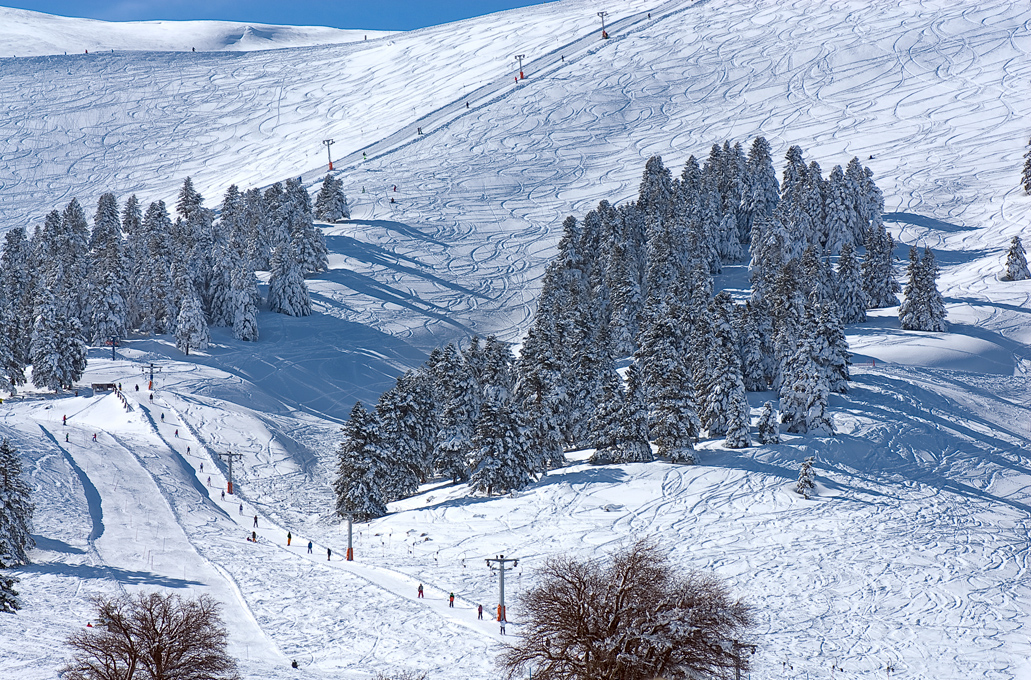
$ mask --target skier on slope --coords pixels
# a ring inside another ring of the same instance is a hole
[[[332,553],[331,548],[328,548],[327,546],[327,561],[331,560],[331,555]]]
[[[453,592],[449,594],[449,607],[454,607],[454,602],[455,596]]]
[[[419,584],[417,594],[418,592],[417,597],[420,598],[424,598],[424,589],[422,584]]]
[[[310,540],[308,543],[308,554],[312,554],[313,544],[312,540],[311,542]]]
[[[287,537],[287,546],[289,547],[291,543],[292,537],[291,531],[290,533],[288,530]]]
[[[255,515],[253,521],[253,525],[256,529],[258,526],[258,517],[259,516]]]
[[[481,620],[483,619],[483,608],[482,604],[479,604],[477,610],[478,615],[478,619]]]

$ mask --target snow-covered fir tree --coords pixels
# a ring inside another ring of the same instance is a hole
[[[758,436],[760,443],[766,445],[780,443],[779,427],[777,417],[777,413],[770,401],[765,402],[757,424]]]
[[[852,221],[850,224],[853,236],[852,240],[857,247],[865,242],[868,230],[873,220],[875,210],[868,204],[872,197],[868,195],[867,184],[869,180],[858,157],[853,157],[849,162],[844,172],[846,185],[852,209],[845,212]],[[880,221],[880,213],[876,213],[877,221]]]
[[[723,447],[734,449],[745,448],[752,445],[749,434],[750,424],[750,409],[743,388],[739,393],[735,393],[730,400],[727,418],[727,425],[726,436],[723,443]]]
[[[214,228],[214,211],[203,207],[203,198],[193,185],[191,177],[187,177],[181,187],[176,205],[177,218],[173,226],[174,249],[173,256],[185,263],[186,271],[201,302],[205,314],[209,314],[211,310],[213,282],[216,271],[216,240]]]
[[[643,462],[647,462],[654,459],[649,443],[648,410],[641,370],[635,361],[627,370],[626,391],[617,424],[613,444],[606,449],[598,449],[590,461],[597,464]]]
[[[618,375],[614,360],[601,377],[601,397],[597,411],[592,415],[590,424],[591,438],[590,445],[597,450],[590,462],[603,463],[611,462],[608,458],[607,452],[615,445],[625,398],[623,379]],[[603,456],[599,456],[597,452],[606,452]]]
[[[713,327],[713,341],[710,351],[711,367],[708,382],[703,393],[699,416],[710,437],[727,434],[732,416],[736,419],[735,425],[739,430],[742,426],[741,408],[748,408],[744,397],[745,391],[741,370],[738,342],[734,325],[736,314],[734,303],[728,292],[722,291],[714,297],[709,312]],[[747,416],[743,419],[746,439],[747,435],[748,420]],[[738,432],[730,440],[739,441],[742,435]]]
[[[816,488],[815,483],[815,457],[811,456],[805,458],[800,468],[798,479],[795,486],[795,491],[808,500],[815,495]]]
[[[898,311],[901,327],[906,330],[912,330],[934,332],[947,332],[946,314],[942,297],[937,288],[938,269],[932,252],[925,247],[923,258],[919,257],[917,249],[912,247],[909,254],[910,263],[907,269],[908,281],[904,291],[904,298]]]
[[[299,181],[291,179],[286,182],[283,210],[290,236],[290,241],[294,250],[302,276],[328,270],[328,252],[322,230],[314,226],[310,197]]]
[[[867,298],[863,288],[863,281],[861,271],[855,255],[855,250],[851,243],[846,243],[841,250],[835,281],[836,286],[835,298],[838,304],[841,323],[846,324],[862,323],[866,321]]]
[[[833,435],[834,431],[827,408],[830,389],[826,373],[821,369],[816,338],[817,322],[813,306],[807,306],[805,316],[797,343],[797,348],[784,365],[780,389],[780,419],[788,431],[802,434],[815,431]]]
[[[349,419],[343,428],[343,439],[338,450],[338,474],[334,484],[336,499],[336,512],[341,516],[351,515],[355,521],[362,522],[383,516],[387,513],[386,503],[381,487],[381,481],[384,472],[383,453],[379,428],[375,415],[366,410],[360,401],[355,403]]]
[[[250,189],[243,194],[243,203],[241,221],[243,229],[245,248],[245,259],[254,270],[268,271],[270,267],[270,260],[273,249],[270,242],[269,217],[265,200],[263,194],[257,189]]]
[[[294,316],[309,316],[312,311],[308,289],[297,261],[294,249],[291,244],[284,244],[276,248],[272,258],[267,301],[271,311]]]
[[[642,371],[649,408],[650,430],[658,448],[658,455],[679,463],[692,463],[696,461],[693,453],[694,445],[700,435],[701,426],[694,402],[693,383],[688,355],[683,350],[676,317],[664,305],[656,315],[653,325],[642,334],[641,347],[636,357]]]
[[[187,290],[183,293],[182,302],[178,316],[175,330],[176,346],[188,356],[191,349],[198,350],[207,349],[210,339],[207,322],[201,304],[199,297],[195,292],[190,281],[182,281]]]
[[[80,334],[85,340],[86,334],[86,327],[89,321],[88,305],[89,257],[89,227],[85,213],[78,201],[73,198],[62,212],[60,230],[49,247],[53,258],[49,264],[50,273],[47,278],[55,297],[56,304],[69,318],[77,321],[81,329]]]
[[[739,343],[743,382],[747,391],[766,391],[772,383],[776,369],[773,361],[774,353],[774,344],[771,321],[763,303],[759,303],[749,300],[742,306],[738,306],[737,334]]]
[[[87,346],[82,337],[82,330],[79,320],[61,309],[55,302],[52,294],[46,288],[41,292],[36,310],[32,336],[32,383],[37,387],[58,391],[69,387],[82,376],[87,364]]]
[[[141,332],[160,334],[173,331],[178,310],[175,306],[175,288],[172,276],[173,252],[171,247],[172,235],[172,224],[163,200],[150,203],[143,217],[141,226],[142,236],[145,241],[145,255],[134,264],[133,277],[138,285],[133,294],[141,307],[137,327]]]
[[[0,558],[0,613],[13,613],[22,608],[19,598],[19,592],[14,588],[20,580],[3,572],[9,566]]]
[[[539,306],[534,320],[523,342],[517,366],[518,381],[516,393],[521,409],[527,420],[527,438],[549,468],[560,466],[564,461],[564,440],[565,418],[570,400],[562,376],[562,372],[556,352],[559,341],[556,333],[554,313],[550,306],[544,307]]]
[[[835,303],[831,301],[817,304],[814,298],[811,303],[818,307],[819,313],[815,338],[817,362],[827,379],[828,388],[833,392],[846,393],[850,376],[849,368],[851,361],[851,354],[848,350],[848,343],[839,320]]]
[[[383,394],[377,404],[376,410],[383,446],[388,455],[388,468],[383,488],[388,501],[413,495],[432,470],[433,443],[438,428],[433,400],[432,387],[424,371],[407,371],[397,379],[395,387]]]
[[[863,289],[867,299],[868,308],[872,309],[896,306],[899,302],[897,294],[901,289],[893,271],[894,241],[879,219],[867,232],[865,242],[867,251],[861,267],[863,283]]]
[[[855,236],[854,226],[858,216],[854,215],[855,205],[853,198],[853,191],[840,165],[834,167],[828,179],[826,203],[826,225],[827,239],[825,247],[826,252],[833,254],[841,252],[845,247],[853,245]]]
[[[1006,270],[1002,280],[1013,281],[1025,280],[1031,278],[1031,271],[1029,271],[1026,254],[1019,236],[1014,236],[1012,240],[1007,254],[1006,265]]]
[[[475,425],[479,416],[479,386],[471,368],[455,345],[447,345],[434,369],[442,403],[438,419],[440,430],[437,434],[434,451],[434,467],[440,474],[451,477],[455,483],[468,479],[468,469],[474,446]]]
[[[260,298],[257,288],[257,280],[253,271],[241,262],[238,264],[232,279],[232,287],[233,329],[234,337],[239,340],[254,342],[258,341],[258,328],[257,321]]]
[[[16,449],[6,437],[0,443],[0,562],[8,567],[28,563],[28,550],[34,546],[32,531],[34,506],[31,499],[30,488],[23,477],[22,466]]]
[[[780,189],[773,164],[770,146],[767,140],[761,136],[754,139],[746,161],[745,187],[739,219],[741,229],[750,244],[753,222],[761,216],[767,219],[771,218],[779,201]]]
[[[350,212],[347,199],[343,191],[343,181],[327,174],[315,199],[314,212],[315,218],[322,221],[333,223],[339,222],[343,219],[350,219]]]
[[[126,266],[118,205],[114,194],[105,193],[99,199],[89,246],[90,257],[89,272],[88,308],[90,316],[89,326],[94,345],[105,344],[111,337],[124,338],[128,331],[128,316]]]
[[[473,470],[470,481],[474,488],[491,495],[495,493],[504,493],[525,488],[533,481],[533,475],[538,469],[518,413],[513,407],[513,400],[499,391],[491,393],[482,403],[473,442]]]
[[[26,383],[25,371],[31,360],[32,305],[34,284],[33,280],[31,254],[24,229],[15,227],[6,233],[3,250],[0,254],[0,314],[4,315],[0,323],[0,378],[4,383],[4,389],[14,394],[18,387]]]
[[[1021,182],[1026,194],[1031,195],[1031,141],[1029,141],[1028,146],[1029,147],[1024,156],[1025,160],[1022,173]]]

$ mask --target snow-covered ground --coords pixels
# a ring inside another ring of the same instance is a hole
[[[225,604],[232,648],[248,678],[366,678],[395,669],[421,669],[434,678],[489,678],[501,641],[493,624],[475,621],[475,604],[493,605],[496,586],[483,560],[500,553],[522,558],[507,587],[511,598],[527,587],[539,563],[554,554],[598,555],[636,536],[653,535],[685,566],[713,569],[758,608],[756,678],[844,676],[926,678],[1030,678],[1028,528],[1031,512],[1029,282],[998,281],[1005,246],[1031,219],[1031,199],[1017,189],[1031,101],[1031,8],[1002,0],[843,3],[626,0],[610,10],[611,40],[599,41],[595,2],[568,0],[364,42],[244,53],[112,53],[0,60],[0,229],[34,223],[75,196],[89,207],[103,191],[169,201],[188,174],[213,206],[229,183],[258,186],[298,174],[313,185],[324,171],[324,138],[335,138],[334,156],[356,219],[326,228],[333,269],[310,281],[317,315],[303,320],[262,314],[259,343],[239,343],[217,331],[211,351],[185,358],[162,338],[130,340],[113,362],[108,350],[94,350],[84,382],[121,381],[133,411],[109,395],[28,396],[0,405],[0,429],[24,453],[38,506],[34,564],[19,570],[26,609],[0,618],[0,670],[26,680],[53,678],[66,655],[61,640],[87,623],[89,595],[153,587],[211,593]],[[673,168],[727,138],[745,143],[758,133],[772,141],[776,162],[796,142],[825,170],[856,155],[876,172],[901,260],[910,245],[931,245],[938,259],[952,331],[946,335],[902,332],[891,309],[848,331],[856,360],[852,392],[832,402],[838,437],[788,437],[783,445],[731,452],[706,442],[699,466],[570,464],[514,498],[470,497],[463,487],[440,486],[394,506],[392,515],[356,529],[357,562],[341,562],[347,531],[329,513],[338,429],[355,399],[370,401],[434,345],[480,332],[515,340],[527,325],[543,268],[554,249],[563,216],[633,197],[647,156],[659,152]],[[800,461],[817,454],[821,496],[808,502],[790,492]],[[245,456],[234,468],[240,499],[221,501],[224,467],[215,456],[231,451]],[[153,403],[142,370],[152,361],[158,369]],[[526,81],[514,82],[515,54],[525,54]],[[257,514],[260,542],[245,542]]]
[[[119,51],[248,51],[344,43],[374,39],[393,34],[387,31],[345,30],[323,27],[285,26],[222,21],[155,21],[109,22],[52,15],[0,6],[0,57],[28,57]]]

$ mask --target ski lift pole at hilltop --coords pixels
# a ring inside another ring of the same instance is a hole
[[[527,57],[523,54],[520,54],[513,57],[518,61],[519,65],[519,79],[526,79],[523,71],[523,66],[522,61]]]
[[[605,11],[600,11],[596,14],[601,18],[602,28],[602,39],[608,39],[609,37],[605,27],[605,17],[609,15],[609,13]]]
[[[333,165],[330,146],[335,143],[333,139],[326,139],[321,142],[326,146],[329,164],[328,170],[333,172]]]
[[[489,567],[493,568],[492,562],[497,562],[499,570],[499,621],[507,621],[505,602],[504,580],[506,567],[506,562],[512,562],[512,569],[518,565],[518,558],[506,558],[502,555],[499,555],[495,558],[489,558],[485,561]]]

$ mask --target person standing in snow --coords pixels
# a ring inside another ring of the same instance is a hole
[[[330,561],[332,552],[330,547],[329,549],[327,546],[327,561]]]
[[[454,606],[454,602],[455,596],[453,592],[451,592],[449,598],[449,607],[453,608]]]
[[[65,425],[66,427],[67,416],[65,415],[62,416],[63,421],[63,425]]]
[[[417,593],[417,597],[420,598],[424,598],[424,589],[422,584],[419,584]]]
[[[500,622],[500,632],[501,636],[506,634],[505,628],[506,622],[502,619]]]
[[[308,548],[308,554],[312,554],[313,550],[313,545],[312,541],[309,541],[307,548]]]
[[[256,536],[256,532],[254,531],[252,531],[252,542],[256,543],[257,538]]]
[[[65,438],[65,442],[68,443],[69,443],[69,436],[66,432]]]
[[[177,439],[178,437],[178,429],[175,429],[174,435]]]
[[[259,516],[255,515],[253,521],[253,527],[257,528],[258,526],[258,517]]]
[[[291,544],[292,537],[291,532],[288,531],[287,538],[287,546],[289,547]]]
[[[477,611],[478,615],[478,619],[481,620],[483,619],[483,608],[482,604],[479,604],[478,607]]]
[[[225,499],[225,492],[223,489],[221,492],[221,500],[224,501]]]
[[[98,434],[94,433],[92,439],[93,442],[96,442],[97,440],[97,435]]]
[[[200,464],[199,471],[202,472],[204,471],[204,465],[202,461]],[[189,446],[187,452],[189,453]]]
[[[244,508],[242,502],[239,506],[239,512],[241,516],[243,513]]]

